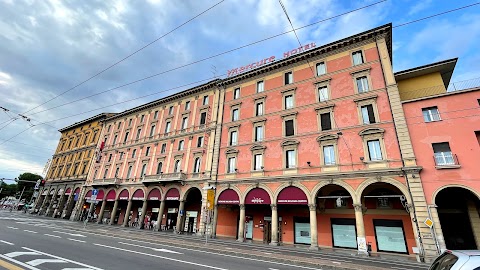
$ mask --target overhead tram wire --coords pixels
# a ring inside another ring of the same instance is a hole
[[[450,10],[432,15],[415,20],[401,24],[396,26],[392,26],[392,28],[396,28],[401,27],[427,19],[435,17],[452,12],[471,7],[480,4],[480,2],[477,2],[477,3]],[[105,108],[135,100],[140,98],[135,98],[133,99],[114,104],[108,106],[93,110],[65,117],[54,120],[48,121],[45,123],[49,122],[53,122],[64,119],[76,116],[93,111],[99,110],[100,109]],[[313,25],[323,21],[330,20],[328,19],[324,19],[324,20],[317,22],[295,29],[296,30],[305,28]],[[383,2],[387,0],[377,2],[364,7],[363,8],[364,8]],[[262,41],[258,41],[254,43],[251,43],[251,45],[261,42]],[[244,46],[237,48],[239,49],[245,47],[249,47],[246,45]],[[288,31],[283,34],[289,33],[293,31]],[[343,14],[346,14],[351,13],[352,11],[348,12]],[[12,139],[20,134],[17,134],[17,135],[8,140]],[[362,9],[362,8],[359,8],[354,11]],[[337,17],[341,15],[338,15],[334,17]],[[230,51],[233,51],[237,49],[234,49]],[[22,133],[27,130],[22,131],[21,133]],[[263,41],[267,40],[268,39],[264,39]],[[223,75],[219,75],[221,76],[225,75],[224,73]],[[156,94],[160,93],[158,92],[154,94]],[[0,144],[0,145],[4,143],[6,142],[4,142]],[[150,94],[149,96],[154,95]],[[206,80],[201,80],[204,81]],[[165,91],[160,91],[163,92]]]
[[[54,109],[77,102],[88,98],[92,97],[134,84],[146,80],[177,70],[209,60],[242,49],[264,42],[293,32],[293,31],[313,26],[320,23],[334,19],[339,17],[344,16],[349,14],[387,1],[388,0],[383,0],[367,5],[363,6],[359,8],[355,9],[327,18],[305,25],[296,29],[277,34],[269,37],[246,44],[241,46],[206,57],[189,63],[154,74],[126,83],[110,89],[105,90],[101,92],[94,94],[69,102],[43,110],[31,113],[28,115],[33,115]]]
[[[85,80],[68,89],[48,100],[30,109],[23,113],[24,114],[28,113],[53,100],[73,90],[91,80],[100,75],[119,64],[148,47],[157,42],[161,39],[179,29],[202,15],[206,13],[220,4],[226,0],[221,0],[212,6],[193,17],[178,26],[166,33],[154,40],[133,52],[116,62]]]

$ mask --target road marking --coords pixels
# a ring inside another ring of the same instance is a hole
[[[24,230],[25,232],[34,233],[36,234],[38,232],[28,230]]]
[[[278,270],[280,269],[272,268],[267,268],[270,270]]]
[[[54,231],[52,232],[57,233],[66,234],[72,236],[83,237],[85,238],[86,236],[79,234],[75,234],[69,233],[58,231]]]
[[[13,227],[8,226],[6,227],[12,229],[17,230],[19,228]]]
[[[12,264],[11,264],[3,260],[0,260],[0,266],[5,268],[9,270],[21,270],[24,269],[17,266]]]
[[[0,254],[0,258],[2,258],[9,261],[24,267],[27,269],[34,270],[40,270],[40,269],[29,265],[22,262],[5,256]],[[22,269],[21,267],[20,269]]]
[[[335,259],[335,261],[334,261],[330,258],[321,257],[317,256],[316,256],[312,258],[319,259],[330,261],[333,263],[344,262],[353,262],[348,260]]]
[[[157,255],[140,252],[132,250],[125,249],[116,247],[99,244],[94,243],[93,245],[99,246],[112,249],[119,250],[127,252],[134,253],[147,256],[159,258],[172,261],[198,266],[206,268],[222,270],[226,270],[228,269],[205,265],[181,260]]]
[[[9,245],[13,245],[15,244],[2,240],[0,240],[1,243],[4,243]]]
[[[149,247],[133,244],[121,242],[117,242],[124,245],[127,245],[139,247],[153,250],[155,251],[164,252],[178,254],[184,254],[182,253],[166,249],[161,249]]]
[[[24,255],[39,255],[38,253],[34,252],[10,252],[12,253],[8,253],[4,255],[10,258],[12,258]]]
[[[43,234],[46,236],[58,238],[62,238],[63,237],[55,235],[47,234]]]
[[[389,267],[393,269],[406,270],[413,270],[408,268],[395,267]]]
[[[37,266],[44,263],[68,263],[64,261],[59,259],[36,259],[28,262],[25,262],[29,265],[33,266]]]
[[[87,268],[91,270],[103,270],[103,269],[92,266],[82,263],[68,259],[57,256],[47,253],[24,247],[22,247],[23,249],[39,253],[40,254],[48,256],[68,262],[82,266]]]
[[[64,268],[61,270],[89,270],[92,268]]]
[[[86,241],[76,239],[68,238],[67,239],[69,240],[78,242],[85,243]]]

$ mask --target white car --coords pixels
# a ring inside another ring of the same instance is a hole
[[[428,270],[480,270],[480,250],[467,250],[455,251],[447,250],[436,259],[432,264]]]

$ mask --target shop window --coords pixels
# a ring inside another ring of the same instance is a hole
[[[308,217],[294,217],[294,226],[295,236],[294,243],[297,244],[309,244],[311,243],[310,228],[310,222]]]
[[[332,218],[331,220],[333,244],[334,247],[348,248],[357,249],[356,226],[355,219],[340,219]]]
[[[375,235],[377,244],[377,248],[379,252],[384,251],[382,252],[408,253],[404,232],[402,220],[373,220],[374,226]]]

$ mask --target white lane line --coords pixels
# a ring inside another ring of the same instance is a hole
[[[25,262],[29,265],[33,266],[37,266],[44,263],[68,263],[64,261],[59,259],[36,259],[31,261]]]
[[[6,256],[10,258],[12,258],[24,255],[39,255],[38,253],[34,252],[9,252],[11,253],[3,254]]]
[[[4,243],[9,245],[13,245],[15,244],[2,240],[0,240],[1,243]]]
[[[267,268],[270,270],[278,270],[280,269],[272,268]]]
[[[90,270],[90,268],[64,268],[61,270]]]
[[[57,238],[61,238],[63,237],[55,235],[47,234],[43,234],[46,236]]]
[[[34,233],[36,234],[38,232],[28,230],[24,230],[25,232]]]
[[[55,233],[68,234],[66,235],[81,237],[86,237],[86,236],[79,234],[75,234],[69,233],[58,231],[52,231]]]
[[[68,238],[67,239],[69,240],[78,242],[85,243],[86,241],[76,239]]]
[[[144,248],[146,249],[150,249],[155,251],[171,253],[178,254],[184,254],[182,253],[166,249],[160,248],[162,249],[155,248],[144,246],[133,244],[121,242],[117,242],[124,245],[126,245],[138,247]]]
[[[229,270],[224,268],[220,268],[212,266],[186,261],[171,258],[157,255],[145,253],[132,250],[125,249],[116,247],[99,244],[93,243],[93,245],[99,246],[112,249],[119,250],[131,253],[134,253],[146,256],[154,257],[163,259],[177,262],[187,264],[198,266],[206,268],[222,270]]]
[[[7,228],[17,230],[19,228],[7,226]]]
[[[393,269],[406,270],[413,270],[408,268],[395,267],[389,267]]]
[[[58,259],[75,264],[85,267],[91,270],[103,270],[103,269],[92,266],[82,263],[68,259],[57,256],[47,253],[24,247],[22,247],[23,249],[31,251],[36,252],[43,255],[50,256],[50,257]]]
[[[325,260],[333,262],[335,261],[338,262],[351,262],[353,261],[338,259],[334,259],[322,257],[316,256],[312,258]]]
[[[35,270],[40,270],[40,269],[29,265],[22,262],[8,257],[0,254],[0,258],[4,259],[21,266],[25,267],[26,269]]]

